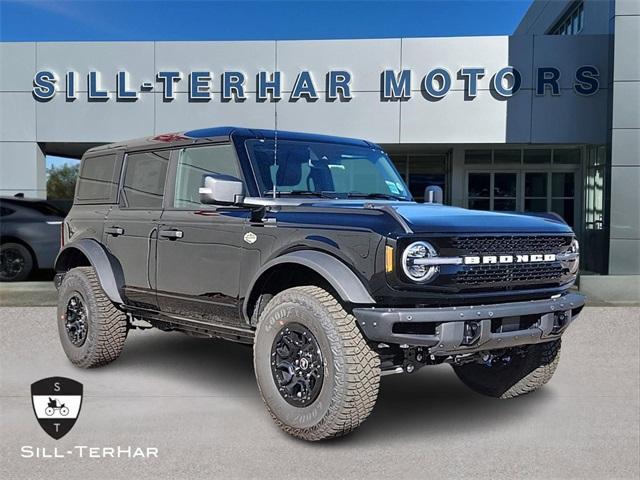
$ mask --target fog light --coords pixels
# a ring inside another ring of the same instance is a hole
[[[464,328],[462,345],[471,345],[479,339],[480,335],[480,324],[475,321],[468,321],[464,323]]]

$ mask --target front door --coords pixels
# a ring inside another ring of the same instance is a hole
[[[209,173],[225,174],[242,179],[234,148],[229,143],[185,148],[175,152],[170,183],[168,203],[159,224],[157,250],[157,295],[161,310],[165,313],[212,323],[238,324],[239,320],[239,274],[242,262],[243,230],[250,213],[248,209],[200,204],[199,189],[202,185],[204,176]]]
[[[104,235],[107,248],[119,261],[122,269],[124,298],[126,304],[147,309],[158,310],[155,292],[155,252],[158,224],[162,211],[164,186],[170,157],[169,151],[129,153],[125,159],[123,183],[120,193],[120,205],[109,212],[105,221]]]

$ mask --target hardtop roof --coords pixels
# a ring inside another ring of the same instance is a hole
[[[212,140],[229,139],[233,136],[239,136],[249,138],[275,139],[276,133],[279,140],[311,141],[368,147],[377,147],[372,143],[361,139],[309,133],[266,129],[258,129],[229,126],[214,127],[162,134],[103,145],[87,150],[91,153],[100,153],[113,149],[119,149],[126,150],[147,147],[169,147],[173,145],[182,145],[192,143],[198,143],[204,140]]]

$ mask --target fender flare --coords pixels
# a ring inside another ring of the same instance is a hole
[[[329,254],[312,250],[300,250],[280,256],[265,263],[258,271],[249,285],[242,307],[244,316],[248,319],[248,307],[255,285],[265,272],[278,265],[289,263],[301,265],[310,268],[323,277],[333,288],[343,301],[355,304],[372,304],[376,303],[362,282],[348,266],[337,258]]]
[[[125,304],[120,294],[123,283],[123,278],[122,270],[116,259],[105,250],[103,246],[93,239],[85,238],[65,245],[59,253],[55,262],[55,268],[56,272],[61,272],[70,270],[65,266],[65,261],[69,254],[74,250],[80,251],[88,260],[95,270],[101,285],[106,294],[113,303],[120,304]]]

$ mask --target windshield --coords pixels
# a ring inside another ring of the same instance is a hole
[[[387,155],[381,149],[330,143],[278,140],[277,147],[277,159],[274,160],[274,141],[253,139],[246,142],[247,150],[257,177],[262,194],[266,196],[273,195],[275,185],[276,195],[304,195],[333,198],[374,198],[404,200],[412,200],[411,195]]]

